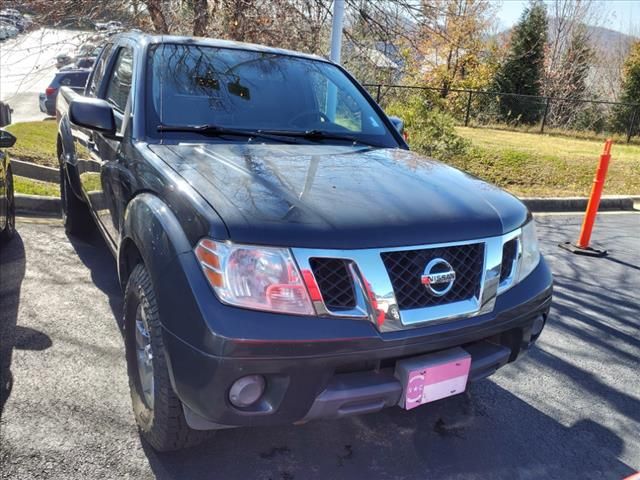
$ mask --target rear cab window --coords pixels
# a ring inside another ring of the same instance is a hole
[[[93,73],[90,80],[88,95],[93,97],[97,96],[99,89],[101,83],[104,76],[105,72],[110,56],[111,52],[113,48],[113,44],[107,44],[103,49],[101,53],[94,66]]]
[[[133,71],[133,53],[131,49],[127,47],[121,47],[118,52],[109,77],[106,81],[106,90],[104,99],[112,105],[118,130],[120,130],[123,122],[123,118],[130,100]]]
[[[132,51],[128,48],[121,48],[119,52],[110,77],[108,81],[106,95],[105,99],[120,113],[124,113],[131,88],[133,68],[133,64]]]

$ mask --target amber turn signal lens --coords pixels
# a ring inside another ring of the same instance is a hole
[[[224,279],[220,269],[220,260],[216,251],[216,247],[215,243],[204,239],[196,248],[195,251],[196,256],[200,263],[203,270],[209,281],[213,286],[220,287],[224,287]]]
[[[204,272],[208,279],[210,283],[214,286],[219,287],[223,287],[224,285],[224,280],[222,274],[214,270],[209,269],[205,267]]]

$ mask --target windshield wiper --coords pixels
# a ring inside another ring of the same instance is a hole
[[[365,145],[378,148],[386,148],[386,147],[375,143],[362,140],[357,137],[353,136],[330,132],[316,129],[303,131],[273,130],[261,130],[259,131],[270,135],[283,136],[302,138],[310,140],[341,140]]]
[[[290,130],[266,130],[262,129],[254,130],[243,130],[224,127],[211,124],[191,125],[169,125],[161,124],[156,128],[160,132],[192,132],[210,136],[219,136],[226,135],[241,136],[249,138],[258,137],[276,141],[291,143],[293,138],[301,138],[312,141],[327,140],[340,140],[353,143],[357,143],[377,148],[386,148],[386,146],[380,145],[362,140],[357,137],[315,129],[303,131]]]
[[[280,142],[292,143],[291,139],[287,140],[280,135],[266,133],[260,130],[243,130],[224,127],[211,124],[191,125],[169,125],[161,124],[157,126],[157,132],[191,132],[209,136],[221,136],[225,135],[238,136],[250,138],[257,137],[263,138]]]

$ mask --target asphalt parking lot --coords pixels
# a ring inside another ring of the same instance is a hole
[[[556,247],[557,242],[576,239],[581,217],[554,215],[537,217],[542,248],[554,272],[556,287],[551,319],[536,348],[526,357],[485,381],[472,385],[468,393],[407,412],[395,408],[363,417],[295,426],[222,431],[203,445],[185,452],[157,455],[140,441],[131,412],[122,341],[117,324],[122,306],[114,262],[98,235],[88,243],[68,238],[58,220],[21,219],[18,223],[19,236],[0,251],[0,347],[4,384],[0,389],[0,479],[136,478],[185,479],[203,478],[276,480],[346,478],[423,479],[429,478],[620,479],[640,469],[640,256],[640,214],[602,214],[596,223],[595,242],[607,247],[611,255],[603,259],[575,256]]]

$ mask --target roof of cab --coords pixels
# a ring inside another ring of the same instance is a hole
[[[120,38],[127,38],[132,40],[139,44],[152,44],[167,43],[191,45],[254,51],[268,53],[298,57],[331,63],[329,59],[316,55],[310,54],[284,49],[269,47],[264,45],[210,38],[166,35],[153,35],[134,30],[132,31],[120,33],[114,36],[114,40]]]

